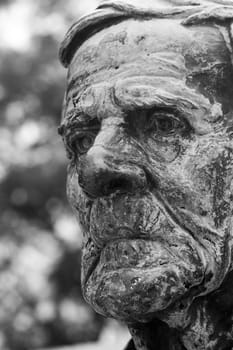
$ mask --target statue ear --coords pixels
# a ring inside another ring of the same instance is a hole
[[[135,347],[133,340],[131,339],[127,346],[124,350],[136,350]]]

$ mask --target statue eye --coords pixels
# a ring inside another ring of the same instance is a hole
[[[156,128],[158,133],[164,133],[168,134],[172,133],[176,130],[177,120],[173,119],[175,118],[168,117],[160,116],[156,118],[155,123]]]
[[[176,133],[184,128],[184,125],[181,120],[173,115],[167,114],[158,114],[156,113],[151,116],[149,126],[149,130],[152,132],[157,134],[161,136],[167,136],[172,135]]]
[[[82,133],[75,137],[75,138],[72,142],[72,148],[74,152],[74,153],[83,154],[87,152],[91,147],[93,144],[95,139],[95,135],[92,133]]]

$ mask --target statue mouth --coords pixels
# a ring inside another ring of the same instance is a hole
[[[95,201],[91,209],[89,229],[83,249],[82,266],[82,282],[83,294],[87,301],[93,305],[97,312],[114,317],[138,319],[133,307],[139,303],[140,290],[145,298],[143,315],[147,315],[165,309],[173,302],[189,291],[189,289],[202,283],[205,274],[206,262],[203,258],[202,248],[190,233],[176,219],[176,210],[167,210],[167,207],[157,200],[158,197],[151,192],[134,194],[118,194]],[[104,309],[103,299],[110,303],[114,302],[116,309],[109,311]],[[119,309],[117,304],[120,299],[126,310],[118,314]]]
[[[142,301],[143,315],[148,315],[148,318],[154,312],[162,310],[178,299],[192,287],[199,285],[202,282],[204,270],[202,265],[193,258],[193,250],[190,245],[183,248],[179,255],[167,244],[163,242],[153,241],[140,238],[132,239],[123,238],[110,241],[99,251],[98,255],[89,266],[84,279],[83,290],[86,300],[95,306],[97,312],[108,314],[108,310],[103,310],[105,303],[102,304],[102,298],[106,299],[108,303],[113,303],[116,307],[116,311],[111,311],[109,315],[118,316],[119,301],[123,302],[122,313],[119,317],[123,319],[128,316],[137,319],[135,305],[139,305],[140,297],[142,294]]]
[[[134,267],[138,259],[138,247],[134,246],[141,241],[148,241],[144,233],[135,234],[131,228],[125,227],[118,227],[115,238],[110,238],[104,245],[102,242],[102,247],[98,247],[95,244],[96,253],[89,265],[85,274],[84,280],[84,284],[86,284],[89,278],[99,263],[104,264],[109,267],[107,269],[121,268],[122,264],[129,268]],[[91,243],[91,240],[88,241]],[[88,246],[86,249],[88,250]]]
[[[99,261],[100,266],[101,264],[103,272],[108,272],[113,270],[133,268],[148,268],[156,267],[167,264],[169,257],[166,253],[164,249],[161,249],[162,244],[155,241],[149,241],[145,239],[129,239],[126,238],[122,239],[118,239],[108,242],[105,246],[101,251]],[[154,253],[153,256],[153,261],[150,260],[149,254],[153,248]]]
[[[130,268],[134,268],[140,259],[142,267],[147,260],[148,267],[167,263],[163,257],[156,258],[158,245],[166,245],[166,249],[177,250],[177,254],[179,253],[177,248],[179,245],[184,246],[193,246],[195,251],[199,251],[196,246],[199,245],[193,238],[191,233],[176,219],[176,214],[163,203],[157,200],[154,195],[151,193],[133,195],[131,194],[115,194],[115,196],[98,199],[91,208],[89,237],[83,252],[83,284],[86,284],[98,265],[106,265],[106,268],[118,269],[122,267]],[[147,259],[151,251],[153,255],[150,260]],[[195,253],[196,259],[200,258],[198,253]],[[168,256],[167,260],[172,260]]]

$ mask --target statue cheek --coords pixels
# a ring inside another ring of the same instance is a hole
[[[182,215],[189,212],[193,214],[197,217],[204,217],[212,227],[215,226],[213,218],[214,204],[214,196],[216,196],[216,190],[219,184],[222,188],[221,193],[225,194],[226,190],[225,183],[221,176],[217,180],[215,165],[211,169],[211,164],[204,159],[198,149],[189,145],[184,146],[181,142],[179,145],[179,152],[174,160],[169,162],[164,160],[167,154],[165,152],[162,159],[162,152],[164,148],[160,148],[160,159],[158,156],[157,150],[152,160],[151,165],[153,169],[153,173],[161,194],[164,199],[173,207],[175,211],[179,211]],[[207,151],[207,155],[211,153]],[[171,155],[171,150],[169,154]]]
[[[73,208],[75,208],[78,201],[78,198],[81,190],[78,184],[78,177],[75,166],[71,164],[68,166],[67,175],[67,196],[70,203]]]
[[[218,228],[222,226],[225,220],[231,213],[231,193],[233,173],[232,170],[233,165],[232,158],[232,152],[227,149],[223,149],[217,154],[218,147],[214,145],[216,154],[212,153],[212,147],[205,149],[205,154],[197,152],[195,157],[192,158],[189,162],[188,171],[187,175],[189,179],[195,195],[197,199],[196,203],[197,203],[196,207],[200,215],[208,218],[210,226]],[[210,156],[207,161],[206,156]]]
[[[181,151],[182,147],[178,139],[176,140],[164,140],[160,139],[160,140],[149,139],[146,148],[148,153],[152,160],[153,161],[158,161],[165,164],[170,163],[176,160],[176,159],[179,155]]]
[[[76,167],[71,165],[70,165],[68,169],[67,184],[67,196],[70,204],[74,210],[80,224],[86,228],[88,226],[89,210],[90,210],[87,199],[79,185],[78,180],[78,175],[76,171]]]

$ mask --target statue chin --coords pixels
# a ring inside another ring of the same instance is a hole
[[[193,258],[192,250],[188,245],[183,253],[183,258],[178,260],[176,255],[171,249],[167,249],[165,244],[137,239],[135,240],[119,240],[108,245],[102,250],[99,261],[84,286],[83,290],[85,298],[94,308],[99,313],[107,317],[111,317],[129,322],[145,322],[149,321],[154,317],[156,312],[164,310],[188,292],[193,287],[201,284],[204,277],[204,266],[201,262],[197,263]],[[136,251],[141,251],[137,256]]]

